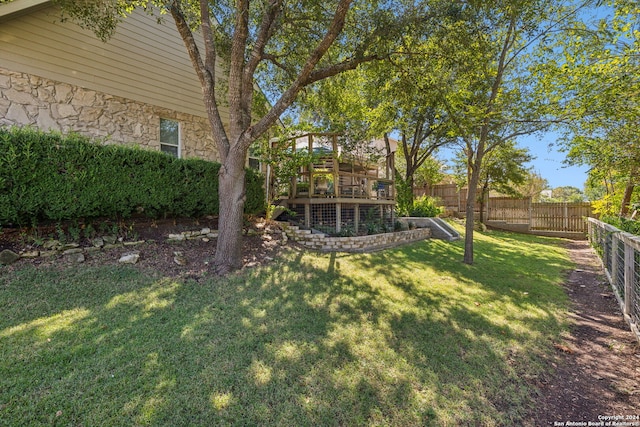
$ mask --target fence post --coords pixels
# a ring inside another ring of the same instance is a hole
[[[611,248],[611,255],[612,253],[611,261],[611,268],[610,275],[612,284],[614,288],[618,289],[618,277],[617,273],[618,269],[618,256],[617,258],[618,250],[618,245],[622,243],[618,235],[612,235]],[[624,288],[625,292],[626,294],[626,288]],[[626,295],[625,298],[626,301]]]
[[[354,224],[356,236],[358,234],[360,218],[360,204],[356,203],[354,206]]]
[[[633,306],[634,292],[633,287],[635,270],[634,249],[631,245],[624,242],[625,246],[625,267],[624,271],[625,291],[624,314],[630,317],[633,312]]]
[[[491,213],[490,198],[488,193],[486,196],[485,208],[486,210],[485,222],[490,220],[490,211]]]
[[[569,203],[565,202],[563,208],[564,208],[563,223],[563,231],[569,231],[569,223],[568,208],[568,204]]]
[[[309,204],[305,204],[304,206],[305,212],[305,226],[306,228],[310,228],[311,226],[311,209]]]

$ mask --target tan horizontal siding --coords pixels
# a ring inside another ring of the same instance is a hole
[[[170,16],[165,15],[163,25],[157,24],[156,18],[139,11],[128,17],[121,23],[112,39],[104,43],[87,31],[70,22],[61,22],[58,10],[52,7],[25,16],[21,16],[3,23],[0,27],[0,65],[16,71],[31,73],[55,80],[177,111],[203,117],[205,116],[200,85],[187,54],[186,49],[176,29]],[[224,122],[229,121],[226,110],[221,112]]]
[[[131,51],[129,47],[114,40],[107,44],[87,37],[83,43],[75,46],[68,44],[68,34],[63,28],[55,27],[48,31],[47,37],[43,38],[38,25],[36,22],[22,25],[10,24],[14,26],[13,30],[21,32],[19,42],[8,44],[2,48],[18,60],[24,56],[25,45],[29,47],[30,57],[24,62],[32,64],[43,63],[42,68],[44,72],[57,72],[59,76],[72,76],[73,81],[64,81],[70,83],[83,83],[84,88],[88,84],[102,84],[108,87],[140,93],[150,98],[166,96],[166,87],[173,88],[172,95],[185,91],[198,92],[199,87],[194,88],[193,79],[186,78],[182,79],[170,77],[194,72],[192,70],[176,68],[170,63],[162,63],[161,58],[151,58],[145,53]],[[155,76],[154,80],[159,84],[149,85],[150,79]],[[150,75],[148,69],[155,65],[154,73]]]

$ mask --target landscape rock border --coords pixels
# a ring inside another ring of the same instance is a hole
[[[27,259],[44,258],[56,256],[63,256],[72,261],[78,263],[85,262],[85,255],[98,251],[121,248],[126,248],[138,246],[148,242],[147,240],[126,241],[122,238],[112,235],[104,235],[90,239],[91,246],[82,247],[77,243],[63,243],[58,240],[53,239],[45,241],[39,249],[24,249],[16,253],[10,249],[6,249],[0,252],[0,265],[9,265],[21,259]],[[217,231],[209,228],[203,228],[199,230],[189,231],[185,231],[175,234],[170,234],[166,237],[167,242],[180,242],[192,240],[200,240],[207,243],[218,236]],[[140,259],[140,251],[133,251],[120,255],[119,261],[123,263],[129,263],[134,264]],[[137,257],[131,256],[135,254]]]
[[[313,233],[309,230],[303,230],[284,222],[275,222],[281,230],[282,244],[287,244],[288,240],[292,240],[309,249],[325,252],[368,252],[426,239],[431,237],[431,228],[422,228],[392,233],[384,233],[364,236],[342,237],[331,237],[323,234]],[[91,246],[82,246],[76,242],[64,243],[54,239],[45,241],[39,249],[27,248],[17,252],[7,249],[0,252],[0,265],[8,265],[22,259],[32,259],[59,256],[63,256],[69,261],[75,263],[84,263],[87,255],[94,252],[112,249],[135,247],[155,240],[144,240],[126,241],[113,235],[104,235],[90,239]],[[207,243],[218,237],[218,231],[205,227],[196,230],[184,231],[177,233],[169,233],[165,238],[167,243],[178,243],[197,240]],[[119,262],[135,264],[140,259],[141,251],[130,251],[126,253],[119,254]],[[187,265],[187,261],[180,251],[175,251],[174,256],[174,262],[181,266]],[[246,235],[261,234],[257,230],[249,229]]]

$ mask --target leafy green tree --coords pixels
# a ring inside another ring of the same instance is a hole
[[[564,133],[562,144],[568,153],[568,163],[589,165],[591,189],[598,188],[608,212],[612,210],[611,201],[616,200],[619,216],[628,214],[640,177],[640,147],[637,141],[637,124],[640,119],[640,60],[640,48],[638,28],[640,7],[636,1],[618,0],[604,2],[593,13],[600,12],[593,17],[586,13],[583,21],[558,33],[551,51],[563,53],[561,58],[547,61],[539,65],[539,88],[546,96],[554,99],[558,117],[565,117],[560,128]]]
[[[404,192],[402,197],[411,205],[417,176],[436,166],[429,161],[436,153],[439,148],[453,141],[446,134],[445,128],[447,121],[442,105],[438,105],[434,90],[423,91],[415,85],[415,80],[409,77],[407,70],[400,70],[389,62],[363,67],[356,72],[345,73],[338,78],[325,81],[312,92],[307,94],[301,104],[305,119],[328,131],[342,132],[352,140],[366,143],[374,138],[389,134],[393,131],[399,133],[400,137],[396,154],[396,179],[400,179],[399,191]],[[420,71],[424,75],[424,63]],[[417,74],[419,70],[410,70]]]
[[[595,212],[601,216],[620,217],[620,209],[628,182],[628,178],[616,170],[612,169],[605,171],[595,171],[592,169],[589,174],[585,187],[585,193],[587,197],[591,202]],[[639,188],[635,186],[632,196],[632,200],[640,200]]]
[[[586,198],[585,194],[579,189],[575,187],[571,186],[562,186],[560,187],[555,187],[552,191],[551,197],[543,197],[541,201],[553,203],[558,202],[564,202],[573,203],[584,202]]]
[[[548,181],[544,178],[538,173],[531,170],[527,172],[527,176],[522,184],[516,186],[517,193],[522,195],[524,197],[530,197],[533,202],[540,202],[542,191],[549,188]]]
[[[401,198],[411,205],[416,178],[426,162],[434,156],[438,149],[455,141],[449,131],[451,124],[437,87],[440,83],[433,75],[432,70],[437,70],[439,37],[446,37],[446,33],[439,33],[432,30],[440,25],[440,17],[458,13],[448,3],[431,1],[419,3],[411,9],[411,17],[402,36],[400,47],[390,55],[389,60],[367,64],[353,72],[345,73],[338,78],[322,82],[306,94],[301,105],[307,119],[329,130],[361,134],[363,141],[387,133],[399,134],[398,163],[404,166],[396,170],[403,175],[396,174]]]
[[[587,200],[592,201],[598,200],[603,198],[607,193],[606,182],[597,178],[593,176],[589,175],[585,183],[584,190],[585,196]]]
[[[447,168],[444,162],[440,160],[438,156],[431,156],[425,160],[423,164],[413,173],[414,183],[414,188],[422,188],[438,184],[446,177],[445,170]],[[404,177],[406,167],[403,154],[401,154],[396,156],[396,168]]]
[[[519,136],[532,133],[547,128],[545,102],[532,91],[530,66],[535,63],[534,52],[546,35],[557,29],[561,23],[572,16],[565,3],[548,0],[535,1],[506,1],[469,3],[458,11],[462,18],[443,20],[441,27],[448,37],[441,37],[441,67],[436,71],[441,81],[437,86],[454,125],[452,132],[459,140],[466,162],[467,183],[469,191],[465,208],[465,249],[463,262],[473,264],[474,209],[485,158],[489,153]]]
[[[245,199],[245,161],[250,145],[268,131],[292,104],[303,89],[317,82],[354,68],[362,63],[384,57],[389,47],[388,41],[394,37],[401,9],[387,2],[343,0],[326,1],[310,0],[287,2],[280,0],[197,1],[180,0],[85,2],[58,0],[65,12],[82,24],[95,30],[98,36],[107,38],[120,20],[135,6],[146,7],[157,6],[160,11],[171,15],[182,38],[202,88],[203,100],[222,166],[219,175],[219,233],[214,262],[217,272],[223,274],[241,266],[242,216]],[[260,84],[272,103],[263,113],[256,112],[256,83]],[[222,123],[221,105],[228,107],[229,124]],[[197,46],[196,37],[203,38],[204,51]]]
[[[434,157],[430,157],[413,173],[413,185],[409,184],[405,179],[406,164],[402,153],[396,153],[396,184],[397,188],[396,211],[401,215],[408,215],[415,203],[414,190],[419,187],[423,188],[437,184],[442,181],[445,177],[444,169],[445,167],[443,163]],[[401,146],[401,150],[405,148]]]

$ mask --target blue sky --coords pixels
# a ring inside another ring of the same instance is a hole
[[[565,159],[565,153],[560,152],[557,146],[548,146],[556,142],[556,136],[553,132],[540,136],[532,135],[518,138],[518,145],[529,148],[532,155],[537,158],[527,165],[549,182],[549,187],[554,188],[564,186],[572,186],[584,191],[584,184],[587,178],[588,166],[568,166],[563,163]]]
[[[525,147],[529,149],[530,153],[535,159],[524,166],[531,168],[543,178],[547,180],[548,184],[551,189],[559,187],[572,186],[584,191],[584,185],[587,179],[588,166],[567,166],[564,162],[566,157],[565,153],[561,152],[555,144],[557,137],[556,133],[550,132],[543,135],[533,135],[518,137],[517,142],[519,147]],[[455,148],[444,148],[439,151],[438,158],[448,163],[455,155]]]

